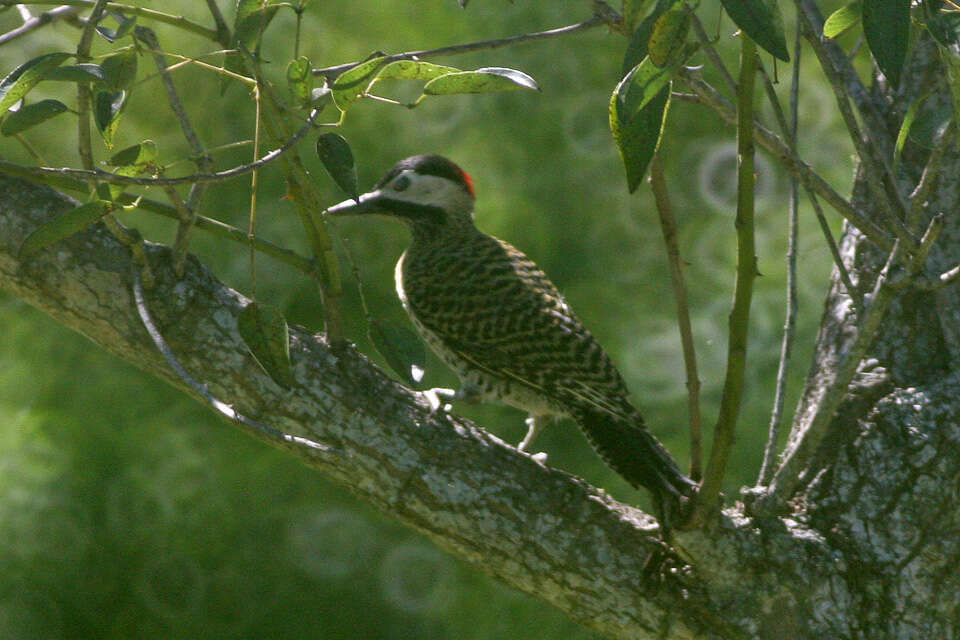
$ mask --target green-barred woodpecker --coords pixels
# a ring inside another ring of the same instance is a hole
[[[326,209],[328,215],[382,214],[405,221],[412,230],[412,243],[397,263],[395,273],[397,292],[416,329],[436,354],[459,375],[461,387],[452,398],[465,401],[489,401],[513,406],[529,413],[529,430],[517,449],[528,450],[539,432],[551,418],[568,417],[577,423],[604,461],[633,485],[651,490],[663,518],[692,493],[694,485],[660,443],[646,428],[642,417],[630,401],[624,381],[598,342],[571,310],[555,286],[531,259],[509,244],[477,229],[473,215],[475,195],[470,176],[450,160],[437,155],[418,155],[399,161],[369,192]]]

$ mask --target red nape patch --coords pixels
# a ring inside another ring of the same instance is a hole
[[[471,176],[465,171],[460,168],[460,174],[471,196],[475,197],[474,185]]]

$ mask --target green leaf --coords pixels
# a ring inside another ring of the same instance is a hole
[[[788,63],[790,59],[786,43],[782,17],[777,0],[721,0],[723,6],[727,13],[737,26],[759,46],[780,60]]]
[[[51,70],[59,66],[73,54],[58,52],[43,55],[32,59],[20,65],[4,78],[0,83],[0,113],[4,112],[21,99]]]
[[[540,90],[533,78],[522,72],[508,68],[492,67],[487,67],[476,70],[444,74],[431,80],[424,86],[423,95],[442,95],[510,91],[520,89]]]
[[[44,76],[43,80],[73,82],[93,82],[105,80],[105,75],[103,69],[99,65],[90,63],[82,63],[75,65],[61,66],[51,70]]]
[[[22,262],[28,259],[44,249],[61,240],[81,231],[96,222],[113,209],[113,204],[99,199],[79,206],[43,224],[37,228],[25,239],[18,252],[18,260]]]
[[[127,91],[98,91],[95,96],[94,103],[94,119],[107,147],[112,149],[114,136],[119,123],[119,119],[126,104]]]
[[[649,41],[655,26],[660,17],[669,11],[681,5],[681,0],[659,0],[655,8],[639,25],[632,33],[623,61],[621,71],[621,76],[625,75],[645,58],[647,57]]]
[[[697,48],[696,43],[687,43],[681,53],[675,57],[666,67],[658,67],[652,61],[649,56],[627,73],[614,90],[611,102],[611,117],[616,114],[617,120],[621,125],[628,122],[648,104],[669,82],[685,61]]]
[[[923,96],[912,103],[909,107],[905,115],[896,140],[894,152],[894,160],[895,166],[902,154],[902,151],[907,139],[918,110],[921,105],[927,96]]]
[[[101,65],[104,75],[102,83],[103,88],[112,91],[119,91],[128,89],[133,83],[136,77],[138,65],[138,57],[135,48],[131,46],[119,50],[115,53],[103,59]]]
[[[910,0],[863,0],[862,9],[862,21],[866,41],[879,68],[893,86],[897,86],[906,57],[910,27]]]
[[[143,165],[154,162],[157,158],[158,150],[155,142],[148,139],[117,152],[109,160],[109,164],[114,166]]]
[[[624,26],[626,33],[632,33],[639,22],[649,0],[622,0],[621,7],[621,15],[623,16]]]
[[[610,110],[610,126],[625,169],[629,192],[634,193],[641,183],[651,160],[659,144],[668,109],[670,90],[669,85],[660,90],[646,105],[625,122],[621,122],[617,110],[617,92],[612,95]]]
[[[387,362],[389,366],[409,384],[419,383],[423,376],[426,356],[424,345],[418,336],[406,327],[387,321],[380,320],[370,317],[368,321],[368,336],[374,346]]]
[[[430,80],[447,74],[461,72],[458,68],[416,60],[399,60],[390,63],[383,67],[374,80],[374,82],[387,79]]]
[[[46,99],[33,104],[23,106],[15,112],[10,112],[0,125],[0,135],[10,136],[21,132],[45,121],[68,110],[67,106],[58,100]]]
[[[136,24],[136,16],[128,18],[118,13],[111,12],[110,14],[118,23],[118,28],[114,30],[101,25],[96,26],[96,31],[109,42],[112,43],[119,39],[123,38],[131,32]]]
[[[316,148],[318,156],[329,174],[338,186],[351,197],[355,199],[359,198],[357,173],[353,154],[349,143],[341,135],[334,133],[327,133],[318,137]]]
[[[334,103],[341,112],[345,112],[366,90],[375,77],[377,73],[385,64],[386,56],[376,56],[339,75],[334,81],[332,89]]]
[[[240,312],[237,323],[238,330],[251,354],[264,371],[278,384],[286,389],[294,385],[294,379],[291,367],[289,348],[289,333],[288,326],[281,311],[276,307],[252,301]]]
[[[233,32],[234,36],[233,45],[235,49],[245,49],[251,52],[256,52],[259,46],[262,35],[274,17],[278,9],[272,0],[264,7],[263,0],[237,0]],[[236,73],[241,73],[243,66],[243,55],[239,53],[231,53],[225,55],[224,68],[229,71]],[[221,95],[225,90],[232,78],[225,75],[221,79]]]
[[[824,24],[823,30],[826,37],[833,38],[838,37],[857,24],[861,20],[862,10],[862,4],[860,0],[855,0],[835,11],[829,16]]]
[[[288,88],[292,95],[295,102],[299,107],[310,103],[313,86],[313,81],[312,66],[309,58],[302,56],[294,60],[291,60],[286,69],[286,75]]]
[[[125,191],[125,185],[114,183],[101,183],[98,187],[98,195],[102,198],[108,198],[115,203]],[[136,165],[128,165],[116,167],[112,172],[121,176],[135,177],[147,172],[150,165],[140,164]],[[106,192],[101,188],[105,186],[107,187]]]
[[[663,14],[656,22],[648,42],[648,54],[652,62],[659,67],[664,67],[674,58],[682,53],[685,43],[691,20],[689,12],[682,8],[674,8]]]

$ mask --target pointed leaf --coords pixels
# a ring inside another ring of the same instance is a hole
[[[0,125],[0,134],[7,136],[13,135],[21,132],[45,121],[68,110],[67,106],[58,100],[46,99],[33,104],[23,106],[15,112],[10,112]]]
[[[341,74],[335,79],[332,88],[334,103],[343,113],[364,93],[379,71],[385,64],[386,56],[376,56]]]
[[[51,81],[82,82],[92,82],[101,81],[105,79],[104,71],[100,65],[89,63],[80,63],[82,64],[62,66],[53,69],[46,74],[43,79]]]
[[[109,160],[109,164],[116,166],[135,165],[144,165],[155,161],[158,153],[156,142],[148,139],[134,145],[132,145],[114,154]]]
[[[672,9],[681,6],[681,0],[659,0],[655,8],[639,25],[632,33],[624,58],[620,75],[625,75],[645,58],[648,54],[649,41],[657,22],[661,16]]]
[[[833,12],[826,20],[823,27],[824,35],[829,38],[837,38],[858,23],[861,19],[862,4],[860,0],[855,0]]]
[[[376,81],[388,79],[431,80],[443,75],[460,72],[458,68],[416,60],[398,60],[384,66],[377,76]]]
[[[876,63],[880,69],[893,86],[897,86],[906,57],[910,27],[910,0],[863,0],[862,9],[862,19],[865,38]]]
[[[96,200],[79,206],[43,224],[37,228],[25,239],[18,252],[18,260],[24,261],[58,241],[75,234],[93,224],[112,210],[112,203],[100,200]]]
[[[626,33],[632,33],[639,22],[649,0],[622,0],[621,7],[621,15],[623,16],[624,26]]]
[[[233,32],[234,36],[233,44],[235,49],[245,49],[251,52],[256,52],[259,46],[262,35],[276,14],[278,7],[274,6],[272,0],[264,7],[264,0],[237,0]],[[225,56],[224,69],[238,74],[243,68],[243,55],[238,53],[230,53]],[[221,94],[225,91],[231,80],[229,76],[223,75],[221,79]]]
[[[471,71],[449,73],[433,79],[426,84],[423,91],[424,95],[443,95],[473,93],[485,93],[507,91],[522,89],[539,90],[539,87],[533,78],[522,72],[513,69],[494,67],[487,67]]]
[[[279,309],[271,305],[251,302],[240,312],[237,322],[237,328],[251,354],[264,371],[278,384],[285,388],[290,388],[295,383],[291,367],[289,348],[289,331],[287,323]]]
[[[107,183],[106,185],[102,184],[98,185],[98,188],[105,186],[107,187],[105,192],[101,189],[98,190],[99,197],[108,199],[113,202],[117,202],[125,190],[125,185],[114,183]],[[112,171],[117,175],[131,177],[135,177],[145,173],[150,169],[150,165],[142,164],[119,166]]]
[[[109,14],[119,23],[117,29],[111,29],[102,25],[98,25],[96,29],[98,33],[111,43],[128,35],[136,24],[136,16],[128,18],[120,14],[112,12]]]
[[[403,326],[387,321],[368,318],[368,335],[374,346],[387,362],[390,367],[407,382],[411,384],[419,383],[423,376],[426,354],[423,343],[415,333]]]
[[[631,118],[621,124],[617,110],[617,94],[613,93],[610,109],[610,126],[625,169],[629,192],[634,193],[641,183],[651,160],[659,144],[668,109],[670,94],[670,85],[665,87]]]
[[[126,91],[98,91],[95,96],[94,105],[94,119],[107,147],[112,149],[113,143],[113,138],[119,123],[119,119],[125,106],[127,97]]]
[[[59,52],[47,54],[32,59],[20,65],[4,78],[0,83],[0,115],[21,99],[51,70],[59,66],[73,54]]]
[[[691,21],[689,12],[681,8],[675,8],[664,13],[656,22],[648,43],[648,54],[652,62],[659,67],[664,67],[675,57],[682,53]]]
[[[623,78],[614,91],[611,106],[611,117],[616,114],[617,120],[621,125],[628,122],[654,98],[669,82],[685,61],[697,48],[696,43],[688,43],[684,47],[682,52],[671,60],[666,67],[657,67],[648,56]]]
[[[120,50],[102,60],[101,65],[104,75],[103,88],[113,91],[126,90],[132,85],[136,77],[138,65],[138,57],[135,48],[131,46]]]
[[[338,186],[351,197],[355,199],[359,198],[357,173],[353,154],[349,143],[341,135],[334,133],[327,133],[318,137],[316,148],[319,157],[325,168]]]
[[[307,105],[311,100],[313,85],[312,65],[308,57],[302,56],[294,60],[291,60],[286,69],[287,84],[290,91],[296,104],[300,106]]]
[[[777,58],[786,62],[790,60],[785,38],[782,16],[778,4],[777,0],[721,0],[723,6],[727,13],[737,26],[759,46]]]

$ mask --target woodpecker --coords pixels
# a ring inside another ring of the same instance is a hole
[[[596,339],[574,314],[554,285],[533,261],[513,246],[479,230],[474,223],[475,192],[470,176],[452,161],[437,155],[418,155],[401,160],[367,193],[327,208],[327,216],[379,214],[405,221],[411,229],[412,242],[395,267],[396,290],[416,329],[435,353],[459,376],[462,385],[453,398],[470,402],[483,401],[509,405],[530,413],[529,430],[517,449],[527,451],[542,428],[552,419],[566,417],[576,422],[604,461],[635,487],[645,486],[652,494],[663,520],[691,495],[695,484],[681,472],[670,454],[646,428],[641,414],[630,402],[624,380]]]

